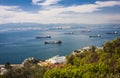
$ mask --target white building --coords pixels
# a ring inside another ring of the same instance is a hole
[[[34,60],[34,57],[32,57],[25,59],[22,63],[23,66],[26,62]]]
[[[84,47],[81,51],[82,52],[86,51],[89,52],[91,48],[90,46],[86,46],[88,47]]]
[[[60,64],[61,63],[65,63],[66,61],[66,60],[65,56],[61,56],[57,55],[53,57],[48,59],[48,60],[45,61],[50,62],[54,64],[59,63]]]
[[[0,75],[2,75],[7,72],[7,71],[8,70],[3,67],[1,67],[0,70]]]
[[[78,49],[74,51],[73,52],[72,54],[74,55],[78,53],[78,54],[84,52],[84,51],[89,52],[91,48],[91,46],[86,46],[88,47],[83,47],[82,49]],[[96,47],[95,52],[98,48],[99,49],[103,50],[103,47]]]

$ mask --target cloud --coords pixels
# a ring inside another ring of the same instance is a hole
[[[111,7],[116,5],[120,5],[120,1],[107,1],[105,2],[99,1],[94,2],[98,5],[100,6],[98,7]]]
[[[97,1],[93,4],[76,5],[66,7],[60,6],[51,6],[52,4],[56,4],[57,2],[58,0],[54,0],[53,2],[52,1],[52,0],[51,1],[52,3],[50,3],[49,1],[49,6],[43,7],[43,9],[38,11],[39,12],[33,13],[29,13],[31,12],[24,11],[18,6],[0,6],[0,23],[26,23],[24,22],[31,23],[37,23],[48,24],[55,23],[53,24],[58,23],[69,23],[86,24],[93,24],[110,23],[119,23],[120,19],[120,14],[116,13],[117,14],[113,14],[111,13],[112,14],[106,13],[108,14],[101,13],[103,14],[95,13],[97,11],[103,11],[101,10],[105,8],[103,7],[109,7],[120,6],[120,1],[107,1],[101,2],[103,1]],[[35,4],[39,3],[39,1],[40,1],[40,5],[41,5],[41,3],[44,3],[48,0],[44,1],[40,0],[34,0],[33,1],[34,5]],[[54,1],[55,1],[57,1],[55,3]],[[43,4],[45,5],[47,4]]]
[[[36,5],[40,5],[41,2],[43,2],[43,0],[32,0],[32,3]]]
[[[54,13],[52,14],[57,13],[61,13],[70,12],[83,13],[91,13],[96,11],[100,11],[105,7],[109,7],[120,6],[120,1],[105,1],[107,2],[96,1],[95,4],[88,4],[80,5],[76,5],[65,7],[60,6],[62,7],[55,6],[57,7],[50,7],[50,6],[46,8],[48,9],[44,8],[46,9],[38,12],[45,14],[49,14]]]
[[[61,0],[44,0],[46,1],[42,0],[32,0],[33,4],[37,5],[48,6],[55,4],[56,4]]]

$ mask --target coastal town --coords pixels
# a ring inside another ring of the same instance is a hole
[[[65,56],[61,56],[57,55],[55,56],[50,58],[44,61],[39,61],[36,63],[40,66],[52,68],[57,67],[61,67],[59,68],[63,67],[66,62],[66,60]],[[11,64],[9,65],[13,68],[19,68],[24,67],[24,66],[27,62],[31,62],[31,63],[35,61],[36,59],[33,57],[31,57],[26,59],[20,64]],[[0,66],[0,75],[2,75],[6,73],[7,71],[6,64],[4,65],[5,64],[1,65]]]

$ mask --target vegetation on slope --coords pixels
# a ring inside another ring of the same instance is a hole
[[[67,59],[67,63],[65,67],[63,68],[55,68],[51,70],[49,70],[44,74],[44,78],[120,78],[120,38],[118,38],[112,41],[109,41],[105,43],[104,42],[103,49],[99,49],[94,46],[92,46],[90,50],[88,51],[90,52],[86,51],[77,53],[74,55],[70,55],[66,57]]]

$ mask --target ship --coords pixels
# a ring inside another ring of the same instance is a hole
[[[118,34],[118,32],[116,31],[112,32],[108,32],[107,34]]]
[[[101,37],[101,35],[99,34],[97,35],[92,35],[88,37]]]
[[[67,32],[63,34],[72,35],[75,33],[71,32]]]
[[[49,35],[47,36],[40,36],[36,37],[37,39],[44,38],[51,38],[51,36]]]
[[[63,42],[60,40],[56,41],[45,41],[44,44],[61,44]]]

